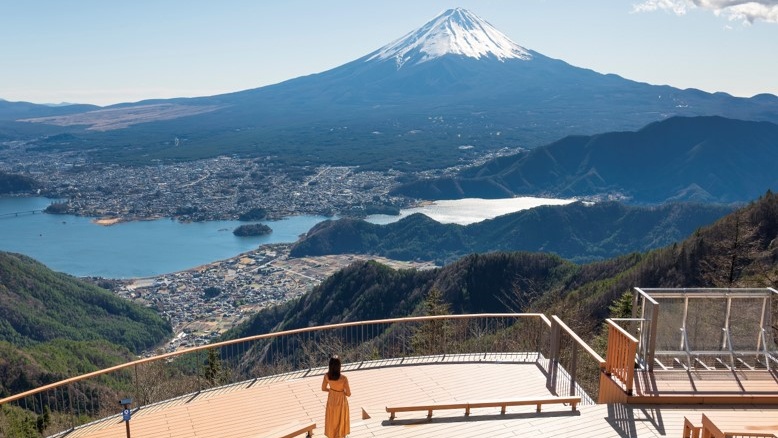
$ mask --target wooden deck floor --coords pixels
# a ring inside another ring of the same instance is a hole
[[[778,404],[778,374],[765,370],[701,370],[662,370],[651,372],[636,372],[634,396],[628,399],[630,403],[658,403],[667,404],[671,403],[714,404]]]
[[[385,437],[420,438],[541,437],[681,437],[684,415],[700,418],[702,412],[750,412],[778,418],[778,407],[725,408],[721,407],[639,405],[581,405],[576,413],[568,407],[549,405],[538,414],[533,406],[509,408],[506,415],[500,415],[499,409],[475,409],[468,418],[458,411],[440,411],[428,422],[425,412],[400,413],[394,422],[389,422],[385,407],[390,404],[404,404],[543,396],[550,395],[545,386],[545,373],[536,364],[480,363],[440,363],[397,366],[362,370],[346,370],[353,394],[349,400],[352,426],[350,438]],[[300,375],[292,378],[257,380],[143,408],[134,413],[130,424],[133,437],[186,438],[257,438],[272,430],[298,422],[317,422],[316,436],[323,437],[325,393],[320,390],[323,369],[313,375]],[[125,424],[117,417],[72,431],[66,438],[112,438],[125,436]]]

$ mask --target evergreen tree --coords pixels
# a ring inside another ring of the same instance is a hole
[[[210,386],[217,386],[223,382],[223,373],[220,355],[219,352],[216,348],[208,349],[207,363],[204,372],[203,377]]]
[[[413,334],[411,341],[412,348],[417,354],[428,355],[441,354],[446,351],[446,347],[450,341],[450,337],[452,330],[450,321],[443,319],[431,320],[422,322]],[[450,305],[444,300],[442,292],[436,288],[431,288],[422,304],[422,312],[424,316],[437,316],[450,314]]]

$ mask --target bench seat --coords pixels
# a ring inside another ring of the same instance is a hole
[[[389,421],[394,420],[397,412],[427,411],[427,418],[431,418],[433,411],[438,410],[464,409],[466,416],[470,415],[471,409],[476,408],[501,407],[501,414],[505,415],[507,406],[513,406],[536,405],[536,412],[540,412],[543,404],[570,404],[575,412],[577,404],[581,401],[580,397],[538,397],[536,398],[523,398],[507,400],[493,400],[466,402],[461,402],[439,403],[386,407],[386,412],[390,413]]]
[[[316,427],[316,423],[300,423],[298,422],[272,430],[266,434],[262,435],[257,438],[293,438],[302,435],[304,432],[308,438],[312,437],[313,431]]]

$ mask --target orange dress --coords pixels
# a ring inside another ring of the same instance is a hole
[[[322,391],[328,391],[328,396],[325,415],[325,427],[324,434],[329,438],[342,438],[350,434],[350,425],[349,406],[347,397],[351,395],[348,380],[345,375],[341,374],[339,380],[330,380],[326,373],[322,383]]]

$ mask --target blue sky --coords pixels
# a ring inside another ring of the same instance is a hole
[[[210,95],[259,87],[333,68],[362,56],[416,29],[445,9],[463,6],[492,24],[518,44],[551,57],[603,73],[614,73],[637,81],[748,96],[760,93],[778,94],[778,0],[744,2],[737,0],[637,0],[633,2],[610,0],[577,1],[563,0],[486,0],[476,1],[400,0],[373,2],[351,0],[217,1],[139,0],[125,1],[83,0],[8,0],[0,3],[0,99],[41,103],[77,102],[103,105],[153,98]]]

